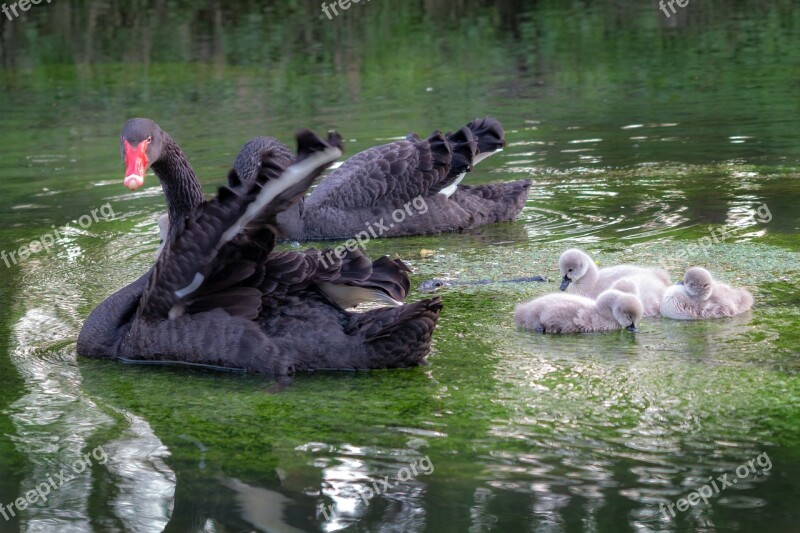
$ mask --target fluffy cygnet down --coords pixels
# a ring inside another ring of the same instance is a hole
[[[624,277],[616,281],[612,284],[611,288],[624,292],[636,295],[640,300],[643,305],[643,317],[651,317],[659,315],[664,294],[670,285],[664,278],[656,273],[658,271],[652,271],[642,274],[636,274]]]
[[[601,294],[596,301],[582,296],[560,293],[549,294],[517,306],[515,313],[516,323],[522,327],[544,333],[584,333],[610,331],[625,328],[631,331],[636,331],[636,326],[642,317],[643,312],[641,303],[635,295],[611,289]]]
[[[634,265],[620,265],[599,269],[590,256],[580,249],[569,249],[562,254],[559,261],[559,266],[562,278],[561,290],[573,294],[585,296],[591,298],[595,298],[602,292],[610,288],[618,280],[624,277],[638,274],[649,275],[660,279],[668,285],[671,283],[669,275],[665,270],[639,267]]]
[[[744,289],[737,289],[713,279],[709,271],[700,267],[692,267],[685,272],[684,281],[672,286],[665,292],[661,306],[661,316],[674,319],[685,320],[731,317],[745,312],[751,309],[754,301],[750,292]]]

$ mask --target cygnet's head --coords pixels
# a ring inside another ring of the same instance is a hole
[[[686,271],[683,282],[684,290],[691,298],[702,300],[706,300],[711,296],[713,279],[711,273],[705,269],[700,267],[692,267]]]
[[[618,323],[625,327],[630,331],[635,332],[637,324],[639,323],[643,315],[643,307],[639,298],[632,294],[625,293],[621,296],[617,297],[612,306],[612,310],[614,317]]]
[[[577,282],[584,277],[593,263],[591,257],[580,249],[569,249],[560,255],[559,264],[560,271],[562,278],[562,283],[559,290],[565,291],[572,282]]]
[[[597,299],[597,306],[600,308],[610,308],[612,314],[616,322],[631,332],[636,332],[636,328],[643,315],[643,307],[638,297],[634,295],[613,289],[609,289],[600,294]]]

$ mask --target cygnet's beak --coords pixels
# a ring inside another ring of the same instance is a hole
[[[635,333],[638,331],[635,325],[636,324],[632,324],[625,329],[630,332]]]
[[[560,286],[560,290],[565,292],[572,281],[567,275],[565,275]]]

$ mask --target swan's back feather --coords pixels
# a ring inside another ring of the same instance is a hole
[[[451,146],[440,132],[436,132],[427,139],[402,140],[371,148],[356,154],[335,170],[314,190],[307,200],[307,207],[335,207],[341,209],[351,209],[390,206],[395,209],[419,196],[427,196],[431,189],[447,178],[452,158]]]
[[[272,252],[265,267],[265,277],[260,287],[262,291],[264,305],[280,305],[286,298],[307,291],[321,289],[331,302],[345,309],[360,303],[370,302],[381,302],[393,305],[404,301],[410,288],[410,282],[407,274],[411,270],[401,261],[382,257],[372,263],[361,250],[347,251],[343,257],[339,257],[328,250],[319,251],[312,249],[304,252]]]

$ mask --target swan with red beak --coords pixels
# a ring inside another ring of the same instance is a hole
[[[143,186],[146,173],[149,167],[159,180],[165,195],[173,201],[168,205],[170,220],[174,222],[181,219],[195,207],[204,201],[202,189],[188,161],[175,141],[153,121],[145,118],[134,118],[124,123],[120,136],[120,148],[125,169],[124,186],[131,190],[136,190]]]
[[[148,168],[155,165],[161,158],[164,147],[164,134],[152,120],[135,118],[128,121],[123,125],[120,137],[121,153],[125,169],[124,186],[131,190],[136,190],[143,186],[145,174]],[[159,170],[153,168],[157,175]]]

